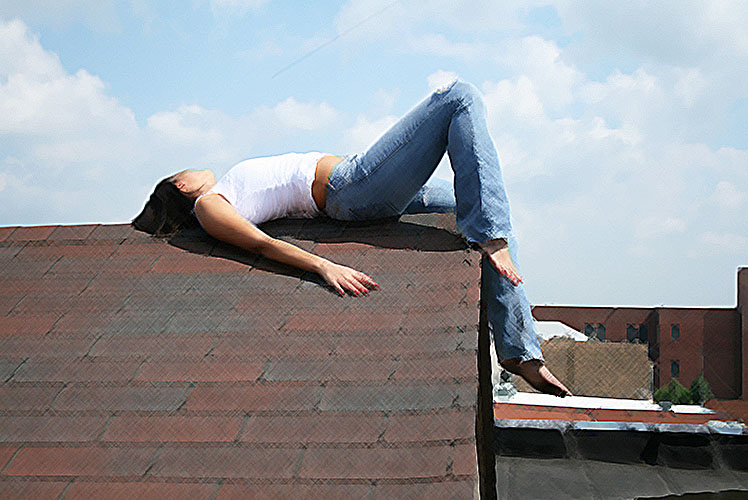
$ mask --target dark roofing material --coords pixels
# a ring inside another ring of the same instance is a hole
[[[159,242],[124,225],[0,228],[0,498],[218,498],[336,498],[473,498],[477,492],[476,421],[478,382],[476,361],[479,287],[479,254],[469,251],[454,232],[454,216],[428,214],[364,225],[331,223],[323,220],[287,220],[265,225],[268,233],[370,274],[382,287],[365,298],[339,298],[315,275],[263,259],[195,233]]]
[[[567,408],[556,408],[556,417],[547,409],[530,410],[497,403],[495,411],[516,417],[522,415],[524,419],[496,420],[494,449],[496,454],[497,495],[499,499],[576,499],[645,498],[694,493],[741,492],[748,497],[748,434],[730,435],[703,425],[669,423],[643,424],[642,412],[619,411],[619,417],[626,413],[624,422],[607,422],[607,426],[579,419],[580,415]],[[563,412],[567,420],[557,420]],[[659,422],[669,422],[669,418],[659,418]]]

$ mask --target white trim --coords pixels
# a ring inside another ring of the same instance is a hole
[[[576,396],[562,398],[550,395],[524,392],[518,392],[512,396],[495,402],[495,404],[515,404],[545,406],[567,408],[599,409],[664,411],[658,404],[648,400],[619,399],[611,398]],[[669,411],[682,414],[714,414],[714,410],[696,405],[673,405]]]

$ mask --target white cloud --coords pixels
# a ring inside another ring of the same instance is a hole
[[[58,57],[54,54],[46,52],[39,43],[37,38],[31,36],[27,31],[25,24],[19,20],[15,20],[4,23],[0,20],[0,74],[0,81],[6,82],[11,75],[22,75],[26,78],[35,80],[40,79],[61,77],[64,73]]]
[[[31,35],[20,20],[0,24],[0,142],[0,169],[5,183],[6,201],[1,209],[4,220],[34,219],[30,214],[55,213],[62,220],[73,218],[80,220],[81,213],[91,212],[91,219],[110,216],[113,211],[112,204],[126,199],[126,193],[115,194],[119,182],[111,180],[133,174],[133,165],[143,160],[143,152],[139,145],[142,138],[132,111],[108,95],[106,85],[98,78],[83,70],[70,74],[65,71],[56,55],[44,50],[37,39]],[[99,198],[79,194],[84,185]]]
[[[21,21],[0,24],[0,78],[0,134],[6,137],[22,136],[27,138],[25,150],[29,162],[53,160],[54,164],[62,166],[89,161],[100,161],[112,155],[129,152],[137,140],[138,132],[133,113],[106,94],[106,86],[100,79],[82,70],[72,75],[65,72],[57,56],[44,50],[37,39],[31,36]]]
[[[232,139],[244,132],[249,132],[238,121],[219,111],[206,109],[196,105],[183,105],[175,110],[158,112],[147,118],[146,134],[154,149],[174,152],[169,159],[170,171],[189,167],[216,168],[236,157],[238,145]],[[253,135],[248,133],[248,143]],[[232,136],[226,133],[232,131]]]
[[[243,116],[233,117],[219,110],[210,110],[197,105],[184,105],[175,110],[158,112],[148,118],[146,131],[155,148],[175,151],[169,160],[175,169],[184,166],[199,166],[223,170],[233,162],[246,157],[260,144],[271,143],[280,139],[297,136],[302,133],[324,130],[339,117],[339,113],[327,103],[304,103],[290,97],[272,107],[261,107]]]
[[[350,152],[362,152],[372,144],[397,121],[398,117],[393,115],[387,115],[375,120],[371,120],[363,115],[357,117],[355,123],[344,132],[342,144],[342,150]]]
[[[120,27],[117,15],[117,0],[58,0],[51,2],[44,0],[4,0],[0,5],[0,19],[21,18],[28,22],[37,22],[57,27],[78,23],[83,24],[96,31],[108,33],[118,31]]]
[[[688,141],[719,141],[725,118],[736,99],[745,98],[745,90],[748,86],[748,73],[744,69],[748,64],[748,3],[738,0],[663,2],[649,2],[642,0],[611,2],[558,0],[554,2],[567,32],[575,35],[576,41],[564,49],[565,59],[593,73],[601,69],[635,65],[664,84],[665,95],[660,99],[656,96],[633,103],[633,111],[642,110],[671,117],[675,125],[661,131],[681,135]]]
[[[279,103],[273,108],[272,112],[282,125],[286,127],[307,130],[314,130],[323,128],[330,124],[336,119],[337,115],[336,110],[326,103],[302,103],[291,97]]]
[[[524,74],[516,78],[503,80],[494,84],[488,83],[483,87],[487,94],[486,98],[491,107],[491,111],[496,111],[496,118],[504,121],[507,113],[527,123],[540,123],[536,120],[547,120],[542,100],[535,83],[532,79]]]
[[[727,181],[720,181],[715,188],[712,198],[722,209],[733,210],[741,208],[748,198],[748,193],[739,191],[737,187],[734,183]]]
[[[150,116],[147,121],[148,128],[162,136],[182,145],[204,141],[215,144],[220,140],[222,135],[218,129],[221,122],[228,120],[227,116],[220,112],[208,110],[196,105],[182,105],[175,111],[165,111],[156,113]]]
[[[696,68],[690,68],[683,70],[677,70],[681,75],[675,83],[674,88],[675,94],[681,99],[684,106],[689,107],[693,105],[699,97],[701,97],[707,85],[707,80],[702,73],[700,69]]]
[[[554,42],[546,40],[539,36],[530,36],[510,41],[497,52],[496,60],[503,65],[507,66],[513,74],[520,74],[530,80],[535,87],[542,89],[542,93],[538,96],[547,110],[555,115],[565,112],[574,99],[576,90],[585,78],[581,72],[561,59],[561,49]]]

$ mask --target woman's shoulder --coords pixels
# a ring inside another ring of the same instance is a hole
[[[231,204],[222,193],[214,192],[211,190],[197,197],[194,203],[193,212],[197,215],[200,210],[206,209],[206,207],[215,206],[216,203],[220,204],[227,203]]]

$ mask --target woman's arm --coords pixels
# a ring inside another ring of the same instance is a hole
[[[308,271],[316,272],[321,276],[342,295],[347,291],[354,295],[367,294],[369,289],[378,286],[369,276],[353,269],[336,264],[328,260],[305,251],[287,242],[273,238],[239,215],[233,206],[220,195],[212,194],[200,198],[195,206],[195,212],[201,225],[211,236],[249,251],[260,254],[270,259]]]

